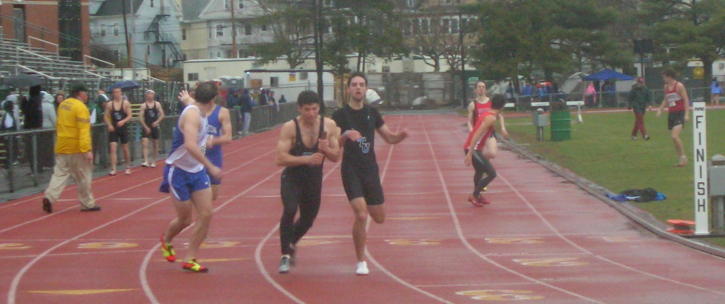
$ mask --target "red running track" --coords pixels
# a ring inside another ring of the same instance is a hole
[[[209,237],[199,256],[211,272],[207,274],[182,273],[179,265],[165,262],[158,251],[157,239],[174,213],[168,195],[157,192],[161,169],[136,169],[132,176],[105,177],[94,181],[94,192],[104,210],[98,213],[78,213],[74,186],[67,189],[52,216],[42,213],[38,195],[0,205],[0,297],[10,303],[477,303],[489,301],[518,301],[546,303],[725,303],[725,260],[663,240],[643,230],[600,201],[533,162],[503,150],[494,162],[499,174],[486,194],[494,204],[478,209],[464,202],[472,184],[472,169],[462,166],[463,119],[453,115],[385,117],[392,128],[407,128],[412,136],[394,148],[380,143],[376,150],[382,171],[388,217],[385,224],[369,226],[368,255],[371,274],[365,278],[353,275],[355,261],[351,235],[352,214],[344,197],[338,165],[326,163],[323,204],[317,222],[299,246],[298,265],[287,275],[276,274],[279,252],[277,224],[282,210],[279,198],[279,168],[274,165],[274,150],[277,130],[244,138],[225,147],[225,174]],[[174,241],[180,256],[190,233],[186,232]]]

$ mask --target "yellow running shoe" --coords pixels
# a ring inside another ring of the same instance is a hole
[[[208,272],[208,268],[202,266],[196,262],[196,259],[192,259],[182,264],[182,269],[187,271],[204,273]]]
[[[169,243],[164,242],[164,236],[162,235],[160,240],[161,244],[161,250],[164,257],[168,262],[172,262],[172,263],[176,261],[175,252],[172,245]]]

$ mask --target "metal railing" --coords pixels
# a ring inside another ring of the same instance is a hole
[[[20,74],[19,73],[17,70],[19,68],[24,70],[28,72],[34,73],[43,77],[47,78],[51,80],[55,80],[60,79],[60,78],[52,76],[49,75],[31,68],[25,66],[20,64],[16,64],[15,66],[16,68],[16,74]]]
[[[32,36],[27,36],[28,40],[28,46],[31,47],[32,47],[31,41],[37,41],[50,45],[54,46],[55,48],[56,57],[59,58],[60,58],[59,51],[59,44],[58,44],[42,39]]]
[[[55,129],[35,129],[6,132],[0,132],[0,201],[6,200],[1,193],[10,193],[29,188],[36,188],[47,184],[52,174],[54,163],[54,155]],[[253,107],[250,130],[256,132],[268,129],[291,119],[297,115],[296,104],[290,103],[279,105],[279,111],[274,105]],[[93,124],[92,129],[92,147],[94,154],[94,166],[96,175],[104,175],[110,166],[109,159],[108,136],[107,127],[103,124]],[[141,127],[137,120],[132,120],[129,124],[129,150],[132,164],[138,164],[143,159],[141,145]],[[178,120],[178,115],[167,115],[160,125],[159,153],[161,157],[168,152],[171,146],[173,130]],[[237,109],[233,109],[230,115],[234,138],[242,125],[241,116]],[[118,148],[120,169],[122,158]]]
[[[83,55],[83,57],[84,59],[88,59],[89,63],[94,61],[97,62],[103,63],[111,67],[111,68],[115,68],[115,64],[89,55]],[[88,64],[84,61],[84,67],[87,67]]]

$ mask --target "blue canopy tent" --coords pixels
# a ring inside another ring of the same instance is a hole
[[[615,71],[610,69],[604,69],[596,73],[591,74],[583,78],[584,80],[589,81],[595,81],[616,80],[632,80],[635,78],[632,76],[626,75]]]
[[[596,73],[591,74],[583,78],[583,80],[588,81],[604,81],[631,80],[636,79],[632,76],[626,75],[615,71],[610,69],[604,69]],[[613,82],[609,83],[606,89],[603,87],[597,90],[599,99],[599,106],[605,105],[611,107],[622,106],[619,102],[617,94],[616,89]]]

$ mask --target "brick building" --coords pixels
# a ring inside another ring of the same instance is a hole
[[[58,51],[61,55],[70,57],[76,60],[82,60],[83,54],[89,54],[89,43],[90,38],[89,25],[89,0],[57,0],[53,1],[33,0],[0,0],[0,31],[5,39],[14,39],[28,43],[32,46],[43,48],[52,52]]]

